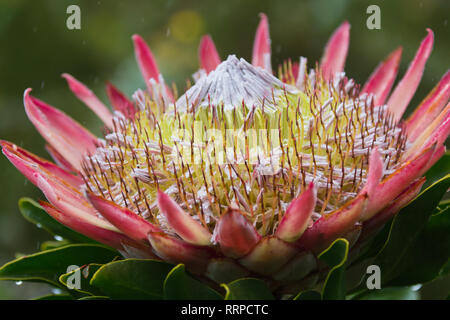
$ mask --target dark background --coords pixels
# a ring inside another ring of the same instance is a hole
[[[33,88],[33,95],[65,111],[98,135],[101,122],[73,96],[60,76],[64,72],[70,73],[93,89],[105,103],[104,82],[110,80],[130,96],[136,88],[143,88],[144,84],[135,62],[131,37],[135,33],[141,34],[149,43],[167,83],[175,82],[181,91],[184,87],[185,81],[198,67],[197,48],[200,36],[208,32],[212,35],[222,59],[233,53],[250,61],[254,35],[259,19],[258,14],[263,11],[268,15],[272,42],[272,63],[274,67],[290,56],[296,62],[301,54],[308,58],[309,66],[321,57],[323,48],[334,29],[346,19],[351,23],[351,41],[346,67],[347,74],[363,84],[377,64],[400,44],[404,48],[400,72],[402,76],[429,26],[435,33],[434,50],[428,62],[421,85],[410,106],[416,106],[449,68],[449,25],[450,1],[429,0],[425,1],[406,0],[364,1],[315,0],[305,1],[245,0],[209,1],[175,0],[130,1],[2,0],[0,4],[0,138],[12,141],[39,155],[47,157],[43,148],[44,142],[25,115],[22,100],[24,90],[29,87]],[[37,250],[41,242],[49,239],[49,235],[23,219],[17,208],[17,200],[24,195],[38,199],[44,197],[4,157],[0,155],[0,265],[12,259],[16,253],[31,253]],[[47,293],[50,288],[41,284],[24,284],[20,286],[9,282],[0,282],[0,299],[24,299]],[[75,3],[81,7],[81,30],[67,30],[66,25],[66,7]],[[448,280],[425,286],[420,290],[423,298],[447,296],[450,284]],[[372,3],[381,7],[381,30],[368,30],[366,26],[366,9]]]

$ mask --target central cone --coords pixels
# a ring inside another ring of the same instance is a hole
[[[228,110],[241,107],[242,102],[249,106],[262,106],[263,102],[266,108],[273,111],[277,108],[274,106],[286,89],[290,94],[298,91],[295,87],[285,84],[264,69],[252,65],[243,59],[238,59],[235,55],[231,55],[213,71],[208,74],[201,77],[196,84],[177,100],[176,105],[180,111],[185,111],[190,108],[207,107],[213,105],[223,105],[224,109]]]

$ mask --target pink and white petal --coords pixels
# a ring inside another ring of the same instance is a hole
[[[383,209],[403,191],[405,185],[409,185],[413,181],[418,178],[431,159],[436,149],[435,144],[429,148],[423,151],[420,155],[413,159],[404,163],[399,169],[382,180],[375,190],[372,197],[369,198],[369,202],[365,211],[361,218],[362,221],[366,221],[372,217],[378,212]]]
[[[306,190],[290,203],[281,221],[276,230],[275,235],[282,240],[289,242],[295,242],[303,233],[311,220],[312,213],[316,204],[317,196],[317,192],[313,182],[312,181]]]
[[[200,67],[205,70],[207,74],[212,71],[216,69],[216,68],[221,62],[221,60],[213,41],[210,35],[206,35],[201,38],[199,49],[199,53]]]
[[[307,58],[303,57],[300,57],[299,61],[300,62],[293,65],[293,73],[295,77],[296,82],[295,84],[297,88],[303,91],[304,91],[305,78],[307,74]],[[297,70],[298,71],[294,72],[294,66],[297,65]]]
[[[134,34],[132,38],[134,45],[135,55],[142,75],[146,85],[149,92],[152,92],[152,88],[149,81],[150,79],[154,79],[158,84],[160,80],[160,72],[158,68],[157,64],[152,52],[147,44],[144,40],[140,35]],[[170,100],[173,101],[173,94],[169,88],[170,87],[165,86],[167,95]]]
[[[183,210],[177,203],[162,191],[158,190],[157,199],[159,209],[166,218],[168,223],[182,239],[189,243],[199,245],[210,245],[211,241],[211,236],[210,232],[190,215]]]
[[[436,143],[439,147],[443,145],[448,137],[450,133],[450,112],[447,112],[446,116],[445,114],[445,119],[435,131],[432,136],[428,139],[426,145],[425,143],[425,147],[429,147],[430,146],[434,143]]]
[[[321,217],[310,227],[306,229],[302,236],[298,239],[296,244],[303,250],[310,251],[317,253],[321,251],[327,247],[337,238],[345,235],[354,228],[355,224],[359,221],[364,210],[368,202],[368,198],[367,193],[363,192],[351,201],[342,207],[327,215]]]
[[[136,111],[134,104],[119,90],[115,86],[108,82],[107,81],[106,88],[107,94],[113,108],[118,111],[122,113],[126,118],[134,119]]]
[[[118,250],[124,258],[144,259],[148,259],[161,260],[158,256],[155,255],[149,243],[143,244],[144,243],[134,241],[134,240],[129,239],[127,240],[123,240],[121,243],[122,248]]]
[[[350,38],[350,24],[346,21],[339,26],[337,30],[333,33],[326,46],[323,56],[321,60],[321,68],[324,76],[326,80],[330,80],[334,77],[336,73],[341,72],[345,69],[344,68],[348,50]]]
[[[441,79],[440,81],[427,96],[411,116],[405,121],[405,129],[408,137],[408,141],[415,141],[426,129],[440,113],[450,98],[450,69]]]
[[[58,209],[52,205],[43,201],[39,201],[40,204],[46,212],[56,220],[67,227],[97,241],[110,246],[117,249],[122,249],[122,243],[131,240],[121,233],[102,228],[91,224],[82,219],[79,219],[79,217]]]
[[[53,147],[77,170],[81,170],[81,162],[86,154],[94,152],[96,149],[97,138],[78,123],[61,111],[33,97],[29,94],[32,89],[26,89],[24,95],[24,103],[26,112],[30,120],[46,141]]]
[[[148,46],[144,40],[140,35],[135,34],[132,37],[134,43],[134,47],[136,59],[138,63],[141,73],[146,84],[148,87],[148,81],[152,78],[158,82],[159,76],[160,73],[153,54]]]
[[[263,275],[273,275],[285,265],[298,251],[298,249],[291,245],[273,236],[267,237],[261,239],[256,246],[252,249],[250,253],[239,260],[239,263],[248,269]]]
[[[270,46],[271,42],[269,32],[268,20],[266,14],[260,13],[260,22],[257,29],[256,33],[253,47],[252,60],[252,65],[262,68],[271,73],[272,73],[271,60],[271,50]]]
[[[428,34],[422,42],[416,54],[407,71],[392,93],[387,103],[388,109],[394,116],[394,120],[399,121],[407,107],[410,101],[414,95],[422,77],[426,62],[431,53],[434,40],[434,35],[431,29],[427,29]]]
[[[385,224],[392,217],[401,209],[417,196],[426,180],[424,176],[421,178],[417,179],[413,182],[405,189],[384,209],[368,220],[363,223],[363,228],[361,236],[359,241],[362,241],[375,232]]]
[[[88,192],[87,197],[90,202],[99,212],[103,217],[132,239],[139,240],[147,240],[148,234],[150,232],[161,232],[161,230],[156,226],[152,224],[137,214],[127,208],[119,206],[116,204],[92,193]]]
[[[3,153],[18,170],[28,179],[34,184],[37,185],[34,173],[38,172],[56,177],[62,182],[72,186],[77,189],[84,181],[79,177],[72,174],[54,164],[31,153],[7,141],[0,141]]]
[[[449,102],[442,112],[434,119],[430,125],[429,124],[418,138],[413,142],[402,156],[403,159],[410,159],[432,145],[432,144],[436,144],[438,148],[444,144],[450,132],[450,104]]]
[[[247,254],[260,240],[260,236],[252,224],[250,224],[243,214],[237,210],[229,208],[227,212],[221,217],[216,226],[215,235],[216,233],[216,240],[219,244],[222,251],[226,256],[234,258],[239,258]]]
[[[80,100],[94,112],[103,122],[108,128],[113,128],[112,120],[113,116],[111,112],[88,87],[79,81],[69,74],[65,73],[61,76],[66,79],[70,89],[79,100]]]
[[[156,255],[165,261],[177,264],[178,263],[183,263],[191,272],[203,273],[206,269],[209,259],[214,256],[214,252],[210,247],[202,246],[197,246],[175,238],[163,233],[151,233],[147,236]]]
[[[369,79],[364,86],[361,93],[371,93],[375,95],[374,104],[376,106],[383,105],[391,89],[397,75],[402,53],[402,48],[400,47],[393,52],[381,63],[378,66],[372,74]]]
[[[367,177],[367,182],[361,192],[367,192],[368,196],[371,197],[373,196],[377,186],[378,186],[384,173],[384,165],[380,154],[377,146],[371,150],[371,153],[369,159],[369,167]]]
[[[52,158],[57,165],[62,168],[69,172],[76,172],[77,170],[60,154],[55,148],[48,144],[47,145],[46,143],[45,148],[48,153]]]
[[[101,228],[117,232],[121,232],[117,228],[107,221],[98,216],[97,212],[87,200],[76,190],[62,183],[57,180],[43,174],[37,172],[34,173],[36,182],[38,187],[44,194],[48,201],[60,211],[61,211],[87,223]]]

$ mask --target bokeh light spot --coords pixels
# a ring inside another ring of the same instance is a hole
[[[169,27],[174,38],[178,41],[185,43],[191,43],[198,40],[199,37],[203,31],[204,22],[202,17],[195,11],[191,10],[184,10],[176,13],[170,18]]]

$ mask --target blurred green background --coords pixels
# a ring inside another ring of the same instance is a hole
[[[138,88],[143,88],[144,84],[135,62],[131,37],[135,32],[140,34],[149,42],[167,83],[174,82],[182,91],[186,81],[198,68],[197,48],[200,37],[206,33],[211,34],[222,58],[233,53],[250,61],[254,35],[259,19],[258,14],[263,11],[268,15],[272,42],[272,65],[276,68],[284,59],[292,57],[296,62],[300,55],[307,57],[310,64],[319,59],[326,41],[336,27],[346,19],[351,23],[351,39],[345,72],[362,84],[379,62],[400,45],[404,47],[400,75],[404,73],[428,27],[435,32],[435,45],[418,91],[411,105],[416,105],[437,82],[449,67],[449,26],[450,0],[429,0],[425,1],[405,0],[398,1],[316,0],[303,1],[297,0],[238,0],[216,1],[171,0],[133,1],[1,0],[0,8],[0,138],[12,141],[41,156],[48,157],[43,148],[45,143],[26,117],[22,102],[24,89],[31,87],[35,96],[65,111],[95,133],[100,134],[100,121],[72,95],[60,75],[66,71],[88,85],[106,102],[104,87],[105,81],[110,80],[129,96]],[[0,265],[12,259],[16,253],[31,253],[37,250],[41,242],[49,239],[49,235],[23,219],[17,208],[17,200],[24,195],[38,199],[44,197],[2,156],[0,160]],[[0,282],[0,299],[25,299],[48,293],[49,286],[39,284],[18,285],[9,282]],[[422,298],[447,297],[450,285],[448,279],[421,288]],[[81,7],[81,30],[67,30],[66,25],[66,7],[75,3]],[[366,26],[366,7],[375,3],[381,7],[381,30],[368,30]]]

